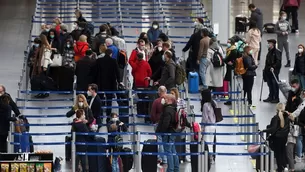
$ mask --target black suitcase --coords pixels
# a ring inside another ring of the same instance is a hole
[[[150,100],[149,97],[150,96],[146,93],[137,93],[140,100],[141,98],[142,100],[137,102],[137,114],[144,115],[148,115],[150,114],[149,107],[149,102],[146,100]],[[149,88],[137,88],[138,91],[148,91],[151,89]],[[150,117],[146,117],[144,118],[145,122],[146,123],[151,122]]]
[[[246,28],[247,18],[245,17],[235,17],[235,33],[246,32],[247,26]]]
[[[72,150],[71,145],[72,138],[70,136],[66,136],[65,138],[65,142],[69,142],[69,144],[66,144],[65,147],[65,160],[67,161],[71,161],[71,156],[72,152],[71,148]]]
[[[186,153],[186,145],[176,145],[175,148],[176,148],[176,152],[179,154],[180,153]],[[182,143],[182,142],[186,142],[186,140],[185,136],[176,136],[175,142]],[[179,160],[180,163],[185,161],[186,157],[185,155],[179,155],[178,154]]]
[[[52,78],[46,76],[42,73],[39,75],[33,76],[30,81],[31,85],[31,90],[34,91],[52,91],[57,90],[57,86],[53,80]]]
[[[123,172],[128,172],[132,169],[133,165],[133,160],[134,162],[133,157],[133,155],[122,155],[119,157],[121,157],[123,165]],[[131,152],[131,149],[126,147],[125,146],[122,150],[122,152]]]
[[[88,156],[88,158],[89,172],[107,172],[107,156],[105,155],[103,156]],[[106,153],[106,148],[108,148],[104,145],[89,145],[88,148],[88,152],[95,153]],[[106,143],[106,142],[105,138],[101,137],[96,137],[91,141],[94,143]]]
[[[60,74],[59,72],[57,83],[59,92],[60,91],[72,91],[73,89],[74,73],[74,68],[66,67],[59,67],[59,68]]]
[[[141,162],[142,171],[145,172],[156,172],[157,170],[157,155],[142,155]],[[143,145],[142,152],[157,153],[158,151],[158,145],[154,144],[152,145]],[[144,142],[151,143],[155,143],[158,141],[154,139],[150,139]]]
[[[199,171],[198,170],[198,155],[191,155],[191,164],[192,172],[201,172]],[[196,144],[191,144],[190,147],[190,152],[193,153],[198,153],[198,145]],[[210,171],[211,165],[211,161],[209,157],[208,159],[208,171]],[[208,145],[206,144],[205,144],[205,151],[206,149],[209,153]]]

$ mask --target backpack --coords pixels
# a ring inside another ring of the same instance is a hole
[[[114,151],[116,152],[120,152],[123,148],[123,144],[122,146],[123,140],[123,139],[120,135],[116,135],[114,139],[114,143],[115,141],[116,145],[114,145]]]
[[[218,51],[220,50],[214,49],[211,48],[211,49],[214,53],[212,58],[211,61],[214,67],[220,67],[224,66],[223,58],[220,52]]]
[[[235,73],[239,75],[242,75],[246,73],[246,69],[244,68],[243,57],[240,57],[236,59],[235,69]]]
[[[184,131],[187,123],[187,114],[184,108],[180,108],[175,114],[174,123],[174,128],[175,132],[180,132]]]
[[[95,25],[94,27],[94,22],[87,22],[87,28],[92,36],[93,34],[94,36],[94,31]]]
[[[200,123],[194,122],[192,122],[193,132],[195,133],[194,138],[195,141],[198,141],[199,137],[198,134],[201,130],[201,128],[199,124]]]
[[[176,65],[175,76],[175,81],[177,85],[179,85],[183,84],[186,80],[186,73],[182,66],[178,64]]]
[[[122,50],[119,50],[118,56],[117,59],[118,64],[121,69],[124,69],[127,64],[128,61],[126,51]]]

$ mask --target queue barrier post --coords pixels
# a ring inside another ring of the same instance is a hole
[[[72,132],[71,148],[71,154],[72,168],[72,172],[76,172],[76,147],[75,143],[76,133],[74,132]]]
[[[239,111],[241,115],[247,114],[244,112],[244,105],[242,95],[244,95],[244,91],[242,90],[240,95],[239,98],[240,96],[239,105]],[[237,121],[240,123],[243,124],[245,123],[245,119],[243,118]],[[240,131],[243,132],[245,132],[245,128],[244,127],[240,127]]]
[[[261,152],[260,159],[260,168],[261,170],[264,169],[264,157],[262,153],[264,153],[264,146],[262,143],[260,146],[260,154]],[[262,138],[260,137],[259,141],[260,139],[260,144],[262,142]]]
[[[232,108],[234,116],[238,115],[236,113],[236,101],[232,101]],[[233,78],[232,91],[235,91],[236,89],[236,75],[235,77],[233,73]],[[232,100],[235,100],[237,96],[235,95],[237,94],[233,94],[230,96],[234,99]]]
[[[13,142],[14,142],[14,134],[13,136],[12,132],[15,132],[15,128],[13,123],[11,123],[10,128],[9,134],[8,137],[8,153],[13,153],[14,151],[14,145],[10,143]]]
[[[136,115],[135,115],[133,110],[134,108],[134,102],[132,97],[133,91],[130,83],[129,81],[128,88],[128,94],[130,98],[128,101],[129,103],[129,114],[132,115],[128,118],[132,120],[128,121],[133,124],[135,124],[136,120]],[[136,125],[131,125],[133,126],[130,126],[132,132],[135,133],[136,131]],[[131,141],[134,142],[136,141],[136,137],[135,135],[131,135],[130,138]],[[136,145],[132,145],[133,150],[136,150]],[[136,155],[133,155],[133,158],[136,159]],[[134,164],[135,166],[135,161]]]
[[[264,146],[265,147],[265,151],[267,154],[265,156],[265,171],[269,171],[269,153],[268,140]]]
[[[209,157],[208,152],[206,149],[204,152],[204,162],[205,166],[204,164],[204,170],[201,171],[205,172],[208,172],[208,159]]]
[[[140,146],[141,134],[138,130],[137,132],[136,147],[137,154],[136,152],[135,157],[136,155],[135,167],[136,171],[141,171],[141,151]]]
[[[77,77],[78,76],[74,75],[73,88],[73,101],[75,105],[77,100],[76,101],[76,96],[77,92],[76,94],[77,84]]]
[[[201,143],[197,145],[198,147],[198,153],[203,152],[204,148],[203,150],[201,150],[202,146],[201,145],[203,144],[204,140],[203,139],[203,135],[201,131],[198,133],[198,139],[200,142]],[[198,170],[201,171],[202,171],[202,163],[199,162],[203,162],[202,156],[200,153],[198,156],[198,165],[197,163],[198,167]]]
[[[270,171],[273,172],[274,170],[274,151],[270,150]]]

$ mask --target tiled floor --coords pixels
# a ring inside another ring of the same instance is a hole
[[[23,61],[23,52],[26,46],[29,35],[31,16],[34,12],[35,4],[35,0],[2,0],[0,3],[0,20],[2,24],[0,28],[0,56],[1,64],[0,71],[1,83],[5,84],[9,93],[15,98],[17,95],[18,83]],[[266,40],[270,38],[275,38],[276,36],[272,34],[265,34],[263,40],[261,64],[257,71],[257,75],[253,91],[254,96],[253,101],[257,108],[253,110],[257,117],[257,122],[259,122],[259,126],[262,130],[268,124],[275,111],[273,105],[259,102],[259,97],[262,72],[265,56],[267,51],[266,46]],[[216,172],[232,171],[233,172],[248,171],[253,171],[248,157],[226,156],[217,156],[216,162],[211,171]],[[279,3],[278,0],[269,1],[263,0],[252,0],[264,13],[264,23],[273,22],[278,16]],[[294,55],[297,45],[305,39],[304,28],[305,5],[303,3],[299,13],[300,30],[301,34],[297,35],[291,34],[290,39],[290,46],[292,61],[294,61]],[[64,126],[58,127],[32,126],[30,132],[68,132],[71,128]],[[43,124],[50,123],[66,123],[72,120],[64,118],[29,118],[31,123]],[[25,106],[31,106],[35,107],[44,106],[69,106],[73,103],[66,100],[62,102],[26,102]],[[65,114],[68,109],[52,110],[46,110],[28,109],[23,111],[23,114],[35,115],[36,114]],[[217,152],[224,153],[240,153],[245,152],[243,146],[217,146]],[[64,136],[34,136],[34,142],[64,142]],[[59,146],[35,146],[35,149],[50,149],[57,155],[64,156],[64,145]],[[175,36],[188,36],[193,30],[189,28],[183,29],[171,29],[169,33]],[[217,142],[229,142],[231,143],[240,142],[240,137],[234,136],[217,136]],[[232,17],[246,10],[241,6],[239,2],[232,0]],[[135,36],[142,31],[135,28],[124,29],[124,35]],[[216,132],[237,132],[239,128],[233,127],[218,127]],[[280,78],[287,80],[288,69],[282,67]],[[182,165],[180,171],[189,172],[191,166],[187,163]],[[176,44],[176,53],[181,57],[181,50],[184,44]],[[195,113],[200,114],[198,102],[191,102],[195,107]],[[152,127],[139,127],[141,131],[153,131]],[[128,43],[128,49],[129,53],[134,47],[135,43]],[[266,83],[264,86],[263,95],[268,95]],[[223,123],[233,123],[232,119],[224,119]],[[53,95],[49,98],[70,97],[66,96]],[[227,115],[229,111],[226,107],[222,106]],[[65,19],[65,21],[74,21],[73,16],[69,19]],[[176,41],[187,41],[185,38]],[[155,11],[144,10],[146,13]],[[199,98],[199,95],[190,95],[192,96]],[[133,41],[136,40],[131,38],[127,40]],[[285,101],[282,95],[280,100]],[[103,19],[104,22],[111,19]],[[37,23],[36,29],[40,26]],[[185,15],[190,13],[185,11]],[[285,57],[282,62],[285,63]]]

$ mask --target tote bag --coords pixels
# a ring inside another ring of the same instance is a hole
[[[62,66],[62,62],[63,58],[62,60],[62,55],[58,54],[54,54],[53,57],[53,64],[52,62],[51,67],[58,67]]]

